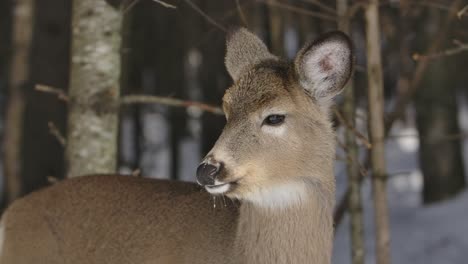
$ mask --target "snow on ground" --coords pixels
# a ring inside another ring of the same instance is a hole
[[[394,137],[387,141],[386,146],[387,165],[390,176],[388,184],[388,197],[390,214],[391,238],[391,253],[392,263],[404,264],[408,263],[417,264],[461,264],[468,263],[468,190],[453,199],[430,206],[423,206],[421,202],[422,176],[418,166],[418,152],[419,146],[413,121],[409,120],[406,126],[398,122],[392,130],[391,135],[408,135],[403,137]],[[372,196],[370,182],[366,180],[363,185],[364,221],[366,263],[375,263],[375,252]],[[346,264],[351,263],[351,258],[349,230],[349,219],[347,215],[344,220],[338,228],[335,240],[333,255],[333,264]],[[338,197],[341,197],[346,187],[346,177],[343,172],[344,164],[336,164]],[[467,131],[468,125],[468,108],[466,104],[461,104],[460,115],[461,130]],[[465,139],[464,146],[465,162],[468,157],[468,143]]]

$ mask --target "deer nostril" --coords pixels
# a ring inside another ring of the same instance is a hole
[[[208,163],[203,163],[198,166],[196,173],[197,177],[197,181],[200,185],[204,186],[205,185],[214,185],[214,183],[215,179],[218,174],[219,170],[219,167]]]

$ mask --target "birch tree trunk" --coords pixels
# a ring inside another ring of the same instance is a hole
[[[346,165],[350,192],[348,202],[350,217],[351,254],[353,264],[364,264],[364,252],[363,221],[360,178],[359,158],[355,135],[351,129],[347,128],[345,132],[345,139],[347,160]],[[344,90],[344,97],[343,114],[346,121],[351,127],[355,127],[355,104],[353,80],[352,79]],[[337,0],[337,12],[339,17],[338,26],[339,29],[348,34],[350,33],[350,20],[347,15],[348,9],[348,0]]]
[[[378,0],[370,0],[366,8],[365,13],[366,18],[367,56],[368,92],[369,116],[369,128],[372,146],[371,155],[371,162],[373,173],[372,181],[374,198],[375,219],[376,231],[376,246],[377,264],[384,264],[390,263],[390,258],[389,245],[390,241],[386,184],[386,171],[384,141],[384,110],[383,79],[380,43]]]
[[[119,90],[121,33],[122,15],[119,9],[112,6],[103,0],[73,0],[72,29],[72,41],[71,80],[69,90],[69,107],[66,155],[68,170],[67,177],[73,177],[93,173],[108,173],[115,172],[117,159],[118,109]]]
[[[7,193],[7,201],[11,202],[22,194],[21,167],[21,156],[23,124],[24,100],[23,88],[29,77],[29,63],[32,37],[34,0],[18,0],[14,2],[13,17],[13,50],[10,72],[10,77],[8,105],[6,111],[6,127],[4,141],[5,155],[4,160],[5,174]]]

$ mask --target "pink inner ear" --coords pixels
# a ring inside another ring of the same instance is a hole
[[[334,66],[331,58],[330,57],[331,54],[327,54],[320,60],[319,64],[321,71],[327,73],[331,72],[334,68]]]

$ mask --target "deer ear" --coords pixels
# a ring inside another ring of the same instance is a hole
[[[235,82],[241,74],[256,64],[268,59],[275,59],[276,57],[269,52],[265,44],[255,35],[244,28],[238,28],[229,31],[226,42],[226,49],[225,64],[228,71]]]
[[[307,92],[319,101],[328,101],[341,92],[351,75],[353,67],[353,60],[352,45],[350,39],[342,32],[336,31],[325,34],[317,40],[301,49],[295,59],[295,69],[298,75],[300,83]]]

